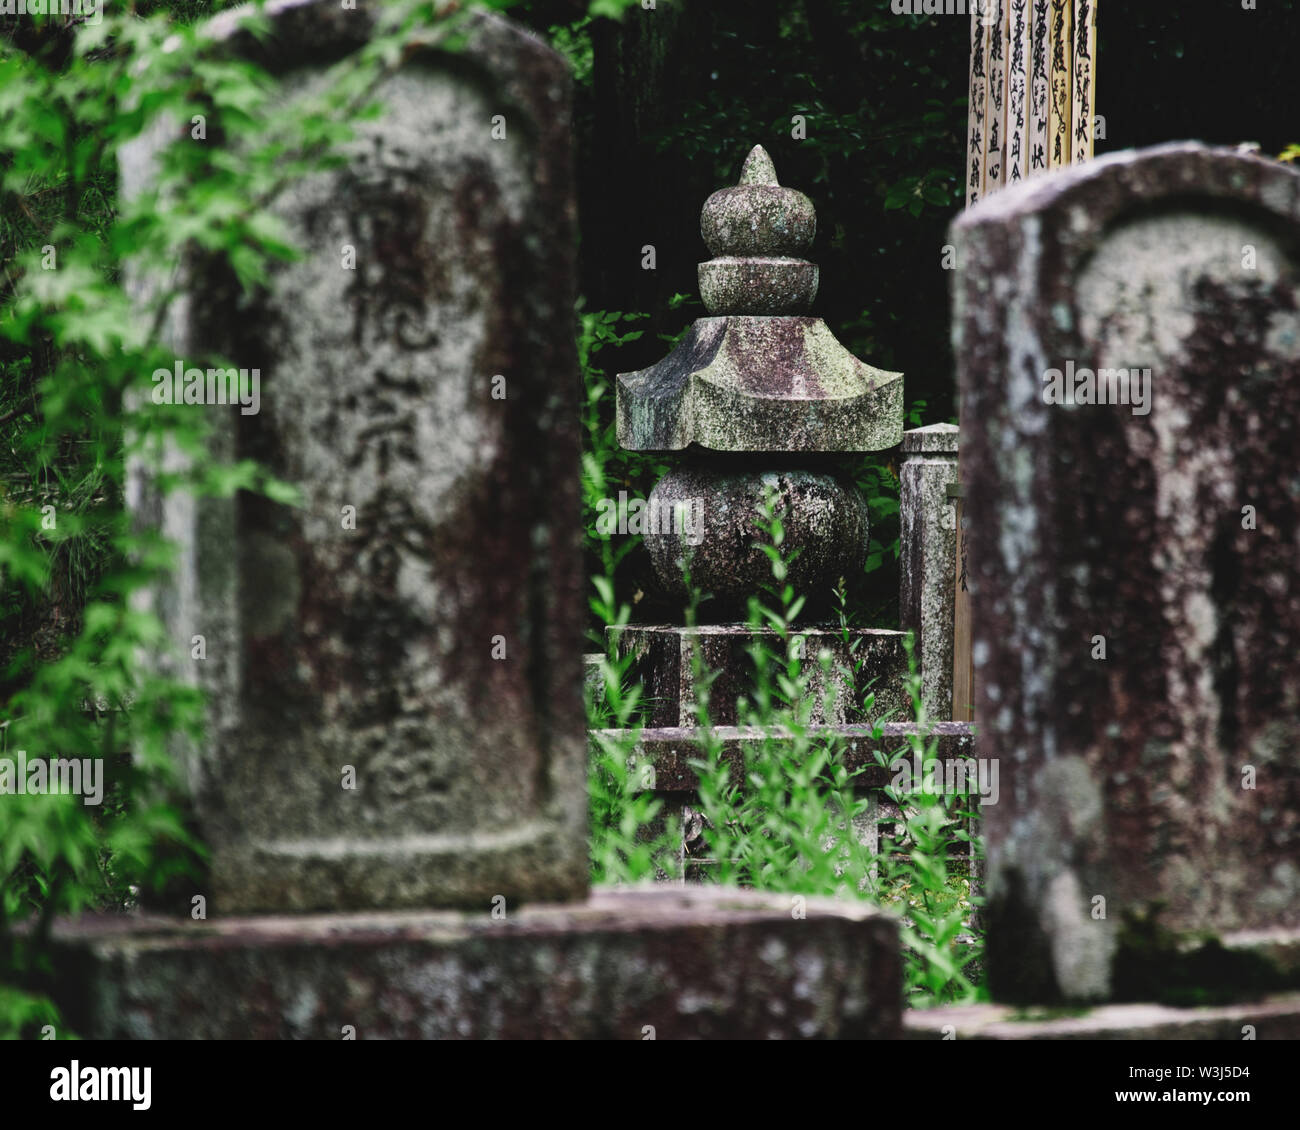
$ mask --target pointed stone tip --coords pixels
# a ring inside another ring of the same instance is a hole
[[[756,145],[750,152],[745,161],[739,181],[740,185],[758,184],[779,185],[772,159],[761,145]]]

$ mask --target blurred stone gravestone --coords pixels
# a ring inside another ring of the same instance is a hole
[[[1223,1000],[1295,984],[1300,898],[1300,471],[1300,176],[1280,164],[1188,143],[1116,155],[991,196],[958,220],[955,330],[961,396],[963,478],[971,527],[976,710],[984,755],[1001,759],[1002,799],[987,812],[989,970],[995,1000]]]
[[[566,383],[576,366],[567,278],[573,276],[574,228],[564,68],[534,40],[489,21],[456,57],[492,83],[467,81],[445,65],[403,67],[378,91],[386,112],[360,129],[345,167],[293,182],[274,206],[305,257],[280,270],[263,301],[243,303],[225,275],[191,280],[205,301],[186,303],[176,331],[178,358],[218,353],[262,374],[260,411],[224,417],[225,442],[300,490],[297,507],[245,494],[227,500],[156,499],[140,485],[146,518],[182,539],[185,566],[157,601],[175,639],[205,634],[208,659],[184,666],[208,692],[210,741],[188,761],[198,825],[212,850],[211,903],[217,912],[479,905],[492,896],[570,899],[586,891],[583,712],[577,660],[583,613],[576,538],[578,423]],[[363,26],[359,12],[301,3],[279,5],[276,47],[241,46],[280,77],[290,100],[318,85],[322,68]],[[128,187],[152,152],[145,142],[122,156]],[[234,33],[234,17],[213,24],[215,35]]]
[[[891,1036],[900,1030],[901,969],[896,922],[861,907],[720,889],[588,893],[574,308],[576,295],[569,74],[558,55],[505,20],[483,14],[454,53],[413,43],[380,93],[387,112],[367,125],[343,166],[294,185],[278,208],[307,255],[277,273],[258,308],[242,305],[225,278],[191,278],[170,338],[182,360],[218,352],[263,373],[259,413],[217,408],[216,448],[254,457],[300,491],[297,508],[243,495],[227,502],[160,497],[144,473],[132,485],[138,516],[179,543],[180,567],[155,604],[177,645],[206,634],[208,659],[195,676],[210,696],[207,738],[186,756],[197,827],[213,849],[207,915],[86,919],[58,925],[67,1018],[86,1037],[202,1038]],[[325,65],[367,41],[374,7],[297,1],[270,5],[270,38],[256,45],[237,31],[241,12],[222,14],[210,27],[279,75],[288,99],[313,86]],[[156,137],[123,154],[124,191],[147,186]],[[169,264],[137,266],[142,298]],[[357,271],[340,269],[341,247],[355,247]]]

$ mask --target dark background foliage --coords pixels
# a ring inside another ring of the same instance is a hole
[[[697,291],[696,264],[707,255],[698,228],[700,206],[712,191],[736,181],[743,158],[754,143],[770,150],[781,182],[806,192],[818,209],[818,233],[813,255],[822,270],[816,310],[845,344],[869,362],[906,371],[908,399],[927,401],[926,423],[955,417],[947,274],[940,266],[947,226],[963,206],[969,20],[956,16],[895,16],[887,0],[658,0],[656,10],[628,9],[622,21],[583,19],[584,1],[536,0],[513,11],[543,33],[562,23],[590,43],[590,63],[579,72],[577,155],[579,177],[583,291],[591,308],[650,311],[650,333],[619,352],[619,365],[629,370],[652,363],[663,353],[653,334],[678,330],[701,309],[668,310],[670,295]],[[1279,0],[1245,11],[1236,3],[1101,5],[1098,24],[1097,107],[1107,127],[1096,153],[1185,139],[1230,145],[1253,140],[1274,156],[1300,136],[1300,18],[1293,0]],[[641,247],[656,246],[657,271],[641,270]],[[791,139],[791,117],[807,116],[807,140]]]

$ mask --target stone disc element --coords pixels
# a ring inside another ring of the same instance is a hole
[[[818,290],[819,273],[817,265],[804,260],[789,258],[764,258],[720,257],[698,264],[698,275],[701,297],[707,309],[715,315],[736,314],[769,315],[799,314],[809,310]]]

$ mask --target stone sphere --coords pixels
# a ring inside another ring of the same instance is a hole
[[[712,255],[801,257],[811,249],[816,233],[815,209],[808,197],[799,191],[775,185],[751,184],[725,188],[713,193],[706,201],[701,212],[701,234]]]
[[[771,560],[755,543],[768,541],[759,524],[765,492],[770,488],[785,531],[784,553],[800,552],[788,565],[787,580],[798,594],[820,604],[840,576],[851,577],[862,570],[868,546],[868,514],[865,502],[851,481],[829,472],[802,470],[727,471],[698,466],[669,471],[651,492],[645,542],[658,578],[669,594],[684,598],[689,594],[682,571],[689,564],[692,587],[737,605],[773,581]]]

